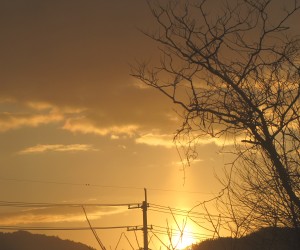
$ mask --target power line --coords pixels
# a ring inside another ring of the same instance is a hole
[[[83,183],[67,182],[52,181],[44,180],[23,179],[11,178],[0,178],[1,181],[23,182],[35,183],[46,184],[68,185],[73,186],[95,187],[106,188],[128,189],[144,189],[140,187],[126,186],[121,186],[107,185],[103,185],[87,183]]]
[[[170,207],[154,204],[150,203],[149,206],[155,208],[153,209],[148,209],[152,211],[164,213],[176,215],[189,217],[190,218],[202,218],[204,219],[208,217],[215,218],[219,218],[221,217],[225,219],[233,219],[230,217],[226,216],[222,216],[214,214],[209,214],[205,213],[195,212],[191,210],[187,210]]]
[[[180,193],[186,193],[195,194],[210,195],[216,195],[212,193],[198,191],[184,190],[167,189],[151,188],[147,188],[148,190],[155,191],[173,192]]]
[[[0,224],[0,229],[5,230],[24,230],[33,231],[37,230],[42,231],[74,231],[87,230],[91,230],[90,227],[36,227],[18,226],[1,226]],[[94,230],[104,230],[123,229],[128,229],[136,226],[107,226],[105,227],[93,227]]]
[[[40,203],[32,202],[10,201],[0,201],[0,207],[28,207],[32,208],[33,207],[37,208],[58,207],[83,207],[81,206],[90,207],[139,207],[140,203],[83,203]],[[168,214],[172,215],[183,216],[190,218],[199,219],[207,219],[207,217],[214,218],[220,218],[220,215],[201,213],[192,211],[159,205],[150,203],[149,206],[149,211]],[[233,219],[229,217],[223,216],[221,217],[227,219]]]
[[[126,229],[127,231],[138,230],[138,228],[145,228],[145,226],[112,226],[92,227],[89,222],[89,227],[49,227],[27,226],[10,226],[0,225],[0,230],[7,230],[48,231],[70,231],[91,230],[91,229],[103,250],[105,248],[97,235],[96,230]],[[119,204],[109,203],[94,203],[90,204],[76,203],[45,203],[33,202],[11,201],[4,201],[0,201],[0,206],[21,207],[32,207],[36,208],[55,207],[80,207],[82,208],[90,206],[108,207],[125,206],[129,208],[134,207],[138,208],[142,208],[141,203],[123,203]],[[191,218],[196,218],[207,219],[207,216],[214,217],[220,217],[217,215],[212,215],[203,213],[193,212],[195,211],[171,207],[155,204],[148,203],[144,201],[150,211],[170,214],[172,215],[185,216],[193,221],[195,221]],[[155,237],[159,239],[157,235],[165,235],[173,237],[186,237],[200,240],[201,239],[212,237],[210,235],[190,232],[187,232],[183,230],[170,228],[159,226],[151,226],[151,228],[147,227]],[[129,240],[125,234],[123,236],[125,237],[131,246],[133,248]],[[136,239],[138,246],[139,244],[136,234],[135,235]],[[119,240],[121,240],[122,234]],[[87,221],[88,219],[86,215]]]
[[[128,186],[108,185],[104,185],[89,183],[85,183],[65,182],[54,181],[42,180],[24,179],[12,178],[0,178],[0,181],[21,182],[37,183],[44,184],[66,185],[74,186],[91,187],[102,188],[123,189],[130,189],[141,190],[145,189],[142,187],[132,186]],[[216,195],[213,193],[196,191],[186,190],[165,189],[163,188],[147,188],[148,190],[155,191],[167,192],[184,193],[194,194],[211,195]]]
[[[102,250],[106,250],[105,246],[104,245],[98,235],[96,231],[92,226],[89,220],[86,212],[84,206],[82,206],[83,211],[85,215],[87,221],[92,232],[96,239]]]
[[[56,207],[83,207],[81,206],[90,207],[135,207],[139,207],[140,203],[41,203],[33,202],[11,201],[0,201],[0,207],[33,207],[37,208]],[[180,216],[185,216],[190,218],[203,219],[208,217],[215,218],[220,218],[220,215],[210,214],[195,212],[188,210],[181,209],[170,207],[149,203],[149,211],[157,212],[162,213]],[[232,219],[230,217],[222,216],[222,218]]]
[[[205,213],[193,212],[192,210],[188,210],[180,209],[172,207],[163,206],[150,203],[149,205],[154,208],[153,211],[161,212],[166,213],[179,215],[186,216],[193,216],[191,215],[198,216],[207,216],[207,214]],[[209,215],[212,217],[219,217],[219,215]]]
[[[150,231],[156,233],[160,234],[174,237],[175,236],[183,237],[183,236],[184,235],[185,238],[186,237],[196,239],[204,238],[205,237],[197,236],[193,236],[189,235],[191,236],[186,235],[186,234],[182,234],[179,232],[171,232],[160,230],[152,230]]]
[[[198,238],[207,237],[210,235],[204,234],[191,232],[187,232],[183,230],[183,233],[181,230],[177,229],[170,228],[154,225],[152,225],[153,229],[150,231],[154,231],[153,230],[157,232],[162,231],[160,232],[165,232],[172,231],[172,235],[177,236],[175,235],[180,235],[189,236],[191,238]]]
[[[0,206],[22,207],[80,207],[84,206],[87,207],[91,206],[104,207],[115,207],[126,206],[126,207],[130,206],[134,206],[140,204],[138,203],[122,203],[118,204],[108,203],[33,203],[29,202],[11,201],[0,201]]]

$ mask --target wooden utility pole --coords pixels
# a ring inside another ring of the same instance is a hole
[[[147,191],[145,187],[144,191],[145,195],[145,199],[142,204],[143,216],[143,228],[144,244],[144,250],[149,250],[148,245],[148,233],[147,216],[147,210],[148,206],[147,199]]]
[[[148,231],[147,216],[147,209],[149,205],[148,206],[147,197],[147,191],[145,187],[144,189],[144,193],[145,197],[143,202],[141,204],[135,205],[134,206],[130,205],[129,204],[128,209],[132,209],[141,208],[143,213],[143,226],[141,227],[135,226],[137,227],[128,227],[127,230],[129,231],[138,230],[142,230],[143,232],[143,234],[144,248],[140,248],[140,250],[149,250],[148,243]],[[151,228],[152,230],[152,225]]]

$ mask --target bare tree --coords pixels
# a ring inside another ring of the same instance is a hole
[[[177,133],[176,138],[188,137],[191,146],[200,138],[208,135],[232,142],[236,157],[224,183],[229,195],[222,203],[239,227],[249,228],[252,221],[261,225],[283,225],[300,228],[300,63],[299,30],[293,28],[300,6],[299,0],[289,0],[284,2],[284,8],[281,1],[265,0],[207,1],[203,0],[153,1],[148,0],[148,5],[158,26],[155,32],[144,33],[160,45],[161,58],[158,67],[143,63],[139,63],[132,68],[132,75],[147,84],[159,90],[183,110],[183,122]]]

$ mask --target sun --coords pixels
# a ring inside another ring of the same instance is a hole
[[[184,250],[185,249],[189,246],[191,246],[194,242],[195,244],[195,240],[189,237],[182,236],[184,237],[179,240],[177,246],[176,244],[176,249],[180,250]]]
[[[181,233],[177,234],[175,234],[172,238],[172,243],[174,247],[179,250],[187,249],[187,247],[192,245],[199,241],[196,237],[195,234],[195,232],[192,227],[185,227],[181,236]]]

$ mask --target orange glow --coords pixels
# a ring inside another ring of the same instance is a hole
[[[199,241],[196,235],[198,230],[190,225],[186,225],[184,229],[182,234],[178,231],[174,232],[174,236],[172,238],[172,244],[175,249],[181,250],[185,249],[193,244],[194,244]]]

